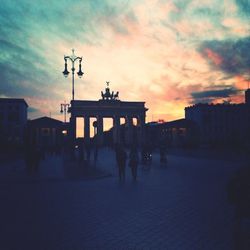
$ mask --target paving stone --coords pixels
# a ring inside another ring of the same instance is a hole
[[[232,249],[233,222],[233,209],[227,202],[226,187],[228,180],[232,174],[240,165],[236,162],[198,158],[182,157],[177,155],[169,156],[169,164],[167,168],[160,167],[157,154],[154,158],[150,171],[144,171],[139,165],[138,174],[138,181],[134,184],[128,168],[125,183],[119,183],[117,169],[115,164],[114,153],[106,149],[99,153],[99,157],[106,155],[104,160],[98,162],[98,167],[106,172],[112,173],[111,177],[93,180],[70,180],[64,177],[63,158],[57,157],[48,159],[43,164],[37,176],[29,178],[25,174],[25,168],[22,161],[13,162],[3,170],[0,169],[0,180],[5,180],[0,183],[0,197],[2,202],[0,207],[1,231],[0,249],[121,249],[165,249],[192,250],[199,249],[228,250]]]

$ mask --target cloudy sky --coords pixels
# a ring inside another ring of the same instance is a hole
[[[62,73],[64,66],[63,55],[70,55],[73,47],[77,56],[82,56],[84,75],[82,79],[77,78],[75,84],[75,99],[96,100],[100,98],[100,91],[104,89],[106,81],[110,81],[111,90],[120,91],[120,100],[145,101],[149,110],[147,116],[148,121],[159,119],[173,120],[184,116],[184,107],[199,102],[221,102],[228,99],[234,102],[242,102],[250,73],[250,0],[110,0],[2,0],[0,7],[0,97],[18,97],[25,98],[30,107],[29,118],[35,118],[42,115],[50,116],[60,119],[64,118],[59,112],[61,103],[65,100],[69,102],[71,98],[71,77],[65,79]]]

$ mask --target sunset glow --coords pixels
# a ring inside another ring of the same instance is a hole
[[[211,0],[139,0],[133,1],[91,0],[59,1],[5,0],[0,6],[1,37],[0,41],[1,55],[0,53],[1,75],[0,93],[1,97],[16,97],[25,98],[29,106],[29,118],[34,118],[45,115],[64,120],[60,112],[60,103],[71,101],[71,77],[65,78],[62,73],[64,66],[63,55],[71,55],[71,49],[75,48],[76,56],[83,56],[83,77],[75,80],[75,99],[92,100],[97,100],[101,98],[100,91],[104,89],[106,81],[110,81],[110,88],[115,91],[119,91],[121,100],[134,101],[145,101],[148,109],[147,121],[163,119],[167,121],[184,117],[184,107],[199,102],[221,102],[228,100],[239,103],[244,101],[244,92],[250,80],[250,2],[242,0],[227,0],[223,1]]]

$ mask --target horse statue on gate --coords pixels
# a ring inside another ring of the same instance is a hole
[[[117,100],[119,99],[119,91],[117,91],[115,95],[114,93],[114,99]]]
[[[107,86],[105,89],[105,94],[102,90],[101,93],[102,100],[118,100],[119,96],[119,92],[118,90],[115,94],[113,90],[110,94],[109,82],[108,81],[106,82]]]

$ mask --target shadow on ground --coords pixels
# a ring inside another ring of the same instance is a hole
[[[78,180],[85,180],[103,178],[112,176],[111,173],[99,168],[98,166],[94,166],[93,164],[89,164],[85,161],[81,163],[74,161],[66,160],[64,163],[64,173],[65,179]]]

